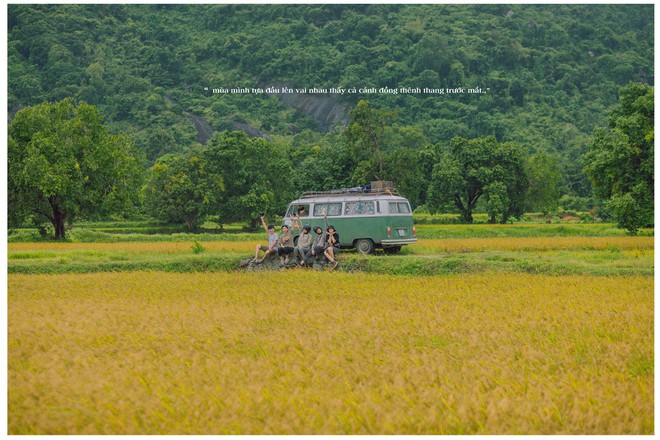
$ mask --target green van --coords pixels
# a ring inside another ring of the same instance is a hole
[[[283,223],[290,227],[292,222],[290,216],[300,213],[301,225],[294,235],[296,242],[303,225],[309,225],[313,228],[319,226],[325,231],[324,214],[327,214],[328,223],[334,226],[340,237],[340,244],[342,248],[354,247],[360,254],[372,254],[376,248],[382,248],[384,252],[391,253],[398,252],[404,244],[416,243],[416,233],[409,201],[400,195],[393,189],[381,189],[365,191],[358,191],[353,189],[316,192],[306,192],[289,204]]]

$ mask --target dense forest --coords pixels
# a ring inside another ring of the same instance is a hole
[[[419,189],[408,194],[415,206],[426,203],[422,177],[402,176],[400,166],[412,161],[423,174],[425,157],[458,136],[467,139],[493,137],[497,142],[518,144],[527,155],[557,168],[559,192],[566,207],[590,209],[592,190],[581,161],[595,127],[607,125],[608,114],[619,98],[619,90],[631,82],[653,85],[654,5],[431,5],[328,5],[318,4],[296,5],[25,5],[11,4],[8,15],[8,102],[10,119],[23,107],[70,98],[97,106],[110,132],[125,133],[145,156],[144,167],[150,167],[166,154],[185,154],[223,143],[218,134],[239,130],[273,144],[279,160],[289,161],[292,169],[306,169],[295,174],[289,191],[361,184],[373,175],[349,165],[356,163],[347,128],[361,100],[383,118],[378,151],[391,166],[377,177],[400,181],[403,187]],[[484,93],[425,94],[421,93],[383,93],[307,94],[301,100],[272,93],[212,93],[213,89],[263,88],[271,86],[312,89],[480,88]],[[325,160],[334,166],[329,176],[311,172]]]

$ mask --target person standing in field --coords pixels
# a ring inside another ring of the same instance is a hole
[[[254,263],[261,263],[267,257],[278,252],[278,236],[273,225],[266,225],[265,214],[261,214],[261,218],[262,224],[265,230],[268,235],[269,242],[268,246],[264,245],[257,245],[255,254]],[[265,251],[264,256],[259,260],[259,251]]]

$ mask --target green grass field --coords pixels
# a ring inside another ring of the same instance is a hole
[[[8,247],[8,434],[654,434],[654,323],[653,308],[654,242],[652,229],[633,237],[606,224],[418,225],[419,242],[394,255],[340,252],[340,269],[321,271],[297,269],[249,273],[240,267],[240,261],[253,255],[255,245],[265,239],[265,233],[164,234],[156,229],[136,233],[136,225],[99,223],[72,230],[67,242],[30,241],[28,230],[10,236]]]

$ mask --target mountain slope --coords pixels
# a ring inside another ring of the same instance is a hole
[[[203,126],[206,132],[246,127],[258,134],[289,137],[306,130],[321,132],[346,119],[346,111],[361,99],[369,99],[374,107],[397,111],[397,125],[415,130],[428,143],[446,142],[456,135],[471,137],[494,135],[500,140],[518,140],[530,151],[548,151],[561,157],[565,167],[573,167],[594,127],[605,123],[608,109],[616,102],[618,89],[632,80],[653,84],[653,5],[120,5],[13,5],[9,5],[9,115],[24,106],[71,96],[99,106],[113,130],[129,132],[152,160],[166,153],[188,149],[195,142],[205,142],[198,129]],[[294,88],[392,89],[411,88],[482,88],[483,94],[346,93],[340,96],[278,96],[266,93],[212,94],[212,88],[257,88],[270,84],[287,84]],[[335,119],[323,116],[322,104],[339,112]]]

